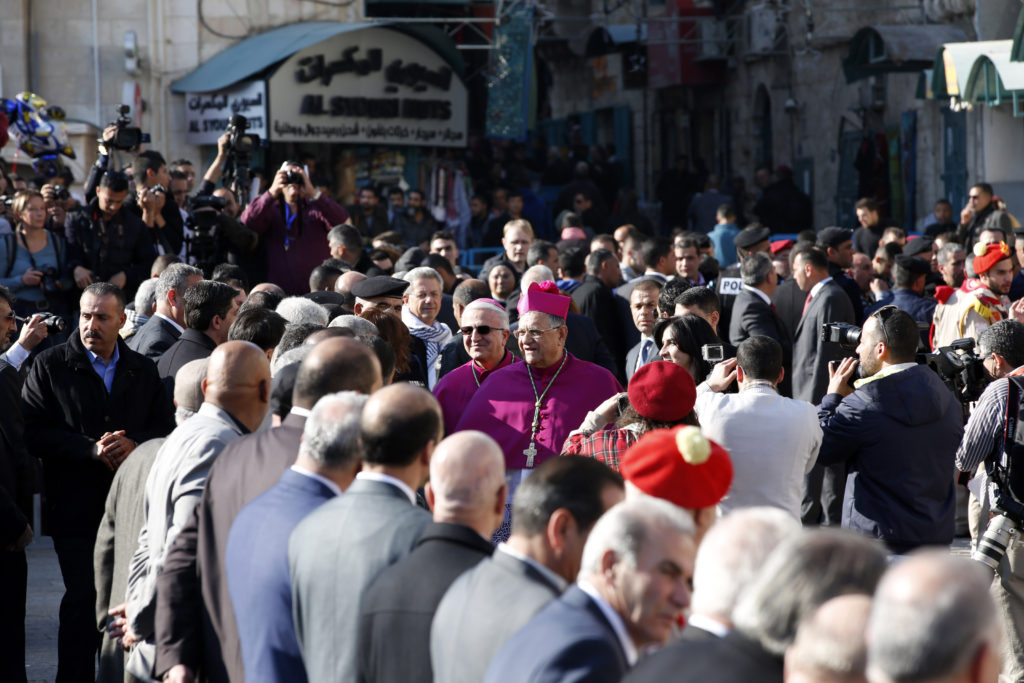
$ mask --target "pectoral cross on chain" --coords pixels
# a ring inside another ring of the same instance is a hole
[[[535,446],[535,437],[539,427],[539,418],[541,406],[541,401],[539,398],[535,403],[535,409],[531,429],[531,441],[529,447],[522,452],[527,457],[526,468],[532,468],[534,465],[534,459],[538,452]]]

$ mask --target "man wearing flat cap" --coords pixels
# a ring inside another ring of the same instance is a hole
[[[359,316],[364,310],[374,308],[386,312],[393,311],[399,315],[403,305],[403,295],[409,283],[403,280],[387,276],[374,276],[356,283],[351,288],[351,292],[355,298],[354,313]]]
[[[978,277],[967,278],[958,289],[945,286],[936,289],[937,304],[933,319],[932,347],[938,348],[958,339],[969,337],[977,340],[982,331],[994,323],[1007,317],[1010,302],[1008,295],[1013,277],[1013,269],[1010,249],[1005,243],[985,244],[979,242],[974,248],[973,268]]]
[[[850,299],[854,312],[855,321],[859,323],[864,319],[864,311],[860,288],[856,281],[846,273],[846,269],[851,268],[853,264],[854,249],[852,240],[853,231],[848,229],[836,227],[825,227],[818,235],[817,244],[826,253],[829,262],[828,272],[836,284],[840,286]]]
[[[741,264],[745,256],[752,253],[762,252],[771,255],[771,232],[768,227],[753,224],[740,231],[733,240],[736,250],[737,262],[721,271],[716,287],[721,305],[721,312],[719,324],[719,329],[729,330],[732,310],[737,296],[743,291],[743,282],[741,272]]]

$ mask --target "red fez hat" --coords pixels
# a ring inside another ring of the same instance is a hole
[[[690,374],[683,367],[672,362],[658,360],[646,364],[636,371],[628,385],[628,394],[631,405],[643,417],[660,422],[673,423],[681,420],[692,411],[696,397],[696,386]]]
[[[531,283],[527,291],[520,297],[517,308],[521,316],[528,312],[535,311],[546,313],[565,319],[569,310],[571,299],[560,293],[556,284],[552,280],[539,283]]]
[[[1004,241],[997,244],[985,244],[977,243],[974,248],[974,252],[975,256],[972,262],[975,273],[980,274],[986,272],[990,269],[997,263],[1002,260],[1010,258],[1010,249]]]
[[[778,253],[783,250],[791,248],[796,243],[790,239],[783,239],[781,240],[777,240],[770,242],[770,248],[773,255]]]
[[[650,431],[625,452],[621,459],[620,470],[624,478],[646,494],[666,500],[682,508],[697,509],[714,506],[727,494],[733,478],[733,467],[728,453],[719,445],[703,437],[699,428],[685,425],[670,429]]]

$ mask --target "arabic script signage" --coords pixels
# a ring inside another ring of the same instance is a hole
[[[424,44],[399,32],[382,28],[369,28],[339,35],[300,51],[285,61],[268,82],[272,98],[269,138],[274,141],[303,142],[356,142],[360,143],[462,147],[466,144],[468,93],[466,87],[445,60]]]
[[[250,132],[265,138],[267,134],[266,129],[266,86],[263,80],[243,84],[228,90],[211,93],[190,93],[185,98],[187,128],[186,143],[196,145],[216,144],[218,139],[227,129],[228,119],[236,113],[248,118]]]

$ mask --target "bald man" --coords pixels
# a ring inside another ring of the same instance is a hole
[[[355,297],[351,290],[352,286],[357,283],[367,279],[365,274],[353,270],[342,274],[335,282],[334,291],[342,295],[344,299],[341,304],[342,309],[347,313],[354,313]]]
[[[431,456],[442,434],[441,408],[430,392],[407,382],[386,387],[373,394],[364,409],[359,430],[363,445],[363,468],[345,494],[320,506],[297,526],[289,541],[289,567],[292,584],[293,620],[310,683],[358,680],[360,649],[357,638],[360,611],[367,589],[383,570],[411,552],[431,516],[416,504],[416,489],[427,481]]]
[[[311,410],[322,396],[347,390],[369,395],[381,386],[380,366],[373,351],[351,338],[329,338],[315,345],[300,365],[292,397],[292,408],[279,427],[244,436],[231,443],[214,462],[199,506],[168,553],[163,573],[159,575],[157,640],[159,677],[170,670],[182,676],[199,661],[209,681],[243,680],[244,672],[237,625],[227,585],[223,580],[228,534],[241,508],[274,485],[296,459],[304,427]]]
[[[863,594],[846,594],[831,599],[824,603],[798,626],[794,642],[785,652],[784,679],[786,683],[867,683],[866,672],[867,655],[866,632],[872,604],[871,597]]]
[[[429,683],[433,680],[430,657],[430,630],[433,617],[441,598],[456,578],[492,553],[490,538],[503,519],[506,488],[504,481],[504,458],[497,443],[483,432],[465,431],[450,436],[440,443],[431,459],[427,498],[433,510],[433,523],[427,526],[411,553],[383,571],[367,592],[363,600],[360,621],[360,680],[372,683],[396,681]]]
[[[198,504],[211,466],[229,442],[259,427],[269,406],[270,392],[270,368],[265,353],[254,343],[230,340],[217,347],[211,354],[202,386],[204,400],[197,414],[172,432],[158,453],[146,482],[146,519],[139,537],[139,544],[131,561],[126,599],[127,630],[123,641],[133,645],[125,669],[136,676],[145,680],[154,660],[154,620],[156,605],[156,579],[163,565],[167,550]]]

